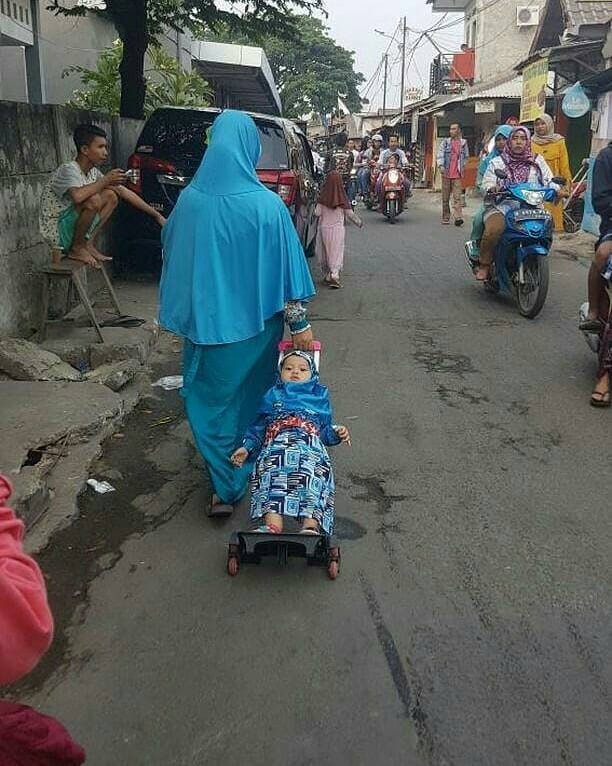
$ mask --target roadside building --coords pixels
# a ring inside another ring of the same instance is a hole
[[[73,65],[94,69],[100,53],[111,47],[118,34],[113,24],[106,18],[90,13],[82,17],[57,16],[46,9],[46,3],[35,0],[0,0],[0,100],[26,102],[37,104],[65,104],[81,83],[80,74],[66,71]],[[187,71],[191,68],[190,38],[174,30],[168,30],[160,39],[164,49],[179,61]]]
[[[428,0],[434,12],[461,12],[464,16],[464,39],[466,44],[474,53],[474,83],[487,82],[495,79],[502,75],[528,54],[545,5],[546,0],[465,0]]]

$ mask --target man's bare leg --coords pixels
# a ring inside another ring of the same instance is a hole
[[[86,235],[100,207],[100,200],[99,195],[94,195],[81,206],[75,226],[72,243],[67,254],[70,259],[83,262],[95,268],[99,268],[98,263],[89,250],[87,246]]]
[[[586,321],[593,321],[599,319],[599,309],[605,289],[601,274],[606,264],[609,257],[612,253],[612,242],[608,241],[599,246],[596,252],[590,267],[588,277],[588,291],[589,309]]]
[[[101,253],[95,246],[95,241],[112,215],[118,204],[119,199],[117,194],[113,190],[107,189],[101,193],[102,206],[99,212],[100,219],[97,225],[91,234],[87,243],[87,247],[92,256],[99,262],[111,261],[113,257],[109,257]]]

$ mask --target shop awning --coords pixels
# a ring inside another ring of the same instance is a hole
[[[512,100],[520,100],[522,93],[522,76],[514,74],[504,79],[498,79],[477,85],[460,95],[448,98],[428,107],[419,112],[423,115],[431,114],[451,106],[479,101]]]

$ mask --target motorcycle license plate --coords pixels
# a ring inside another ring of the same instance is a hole
[[[529,220],[543,220],[547,218],[549,214],[544,211],[540,210],[525,209],[517,210],[514,217],[516,221]]]

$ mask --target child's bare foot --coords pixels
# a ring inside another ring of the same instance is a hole
[[[82,262],[95,269],[99,269],[100,265],[85,245],[72,247],[68,254],[67,258],[77,261]]]
[[[94,244],[90,240],[86,246],[88,250],[91,254],[96,260],[96,261],[100,262],[113,261],[112,257],[107,256],[98,251]]]

